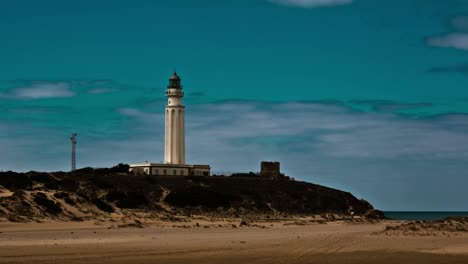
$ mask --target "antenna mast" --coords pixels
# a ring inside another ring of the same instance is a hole
[[[71,139],[72,143],[71,164],[71,170],[72,172],[76,170],[76,141],[77,133],[74,133],[70,139]]]

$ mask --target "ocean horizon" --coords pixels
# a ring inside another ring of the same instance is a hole
[[[384,211],[385,216],[395,220],[440,220],[444,219],[448,217],[468,217],[468,212],[459,212],[437,211]]]

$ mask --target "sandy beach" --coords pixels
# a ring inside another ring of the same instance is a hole
[[[324,224],[314,224],[299,225],[279,223],[262,223],[257,226],[242,227],[238,226],[234,228],[230,222],[203,222],[198,221],[175,225],[169,222],[154,222],[142,228],[117,226],[111,223],[75,222],[69,223],[0,223],[0,263],[191,263],[426,263],[468,263],[468,236],[464,233],[457,233],[420,236],[399,234],[389,235],[384,232],[386,225],[395,225],[399,222],[389,221],[373,224],[365,223],[355,224],[337,221]]]

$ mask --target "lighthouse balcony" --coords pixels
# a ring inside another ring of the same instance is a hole
[[[184,92],[180,91],[180,89],[167,89],[166,92],[166,96],[175,96],[182,97],[184,96]]]

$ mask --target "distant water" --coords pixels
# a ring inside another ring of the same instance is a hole
[[[410,212],[406,211],[402,212],[398,211],[385,211],[385,216],[386,216],[392,219],[399,220],[441,220],[448,217],[452,217],[463,216],[468,217],[468,212]]]

